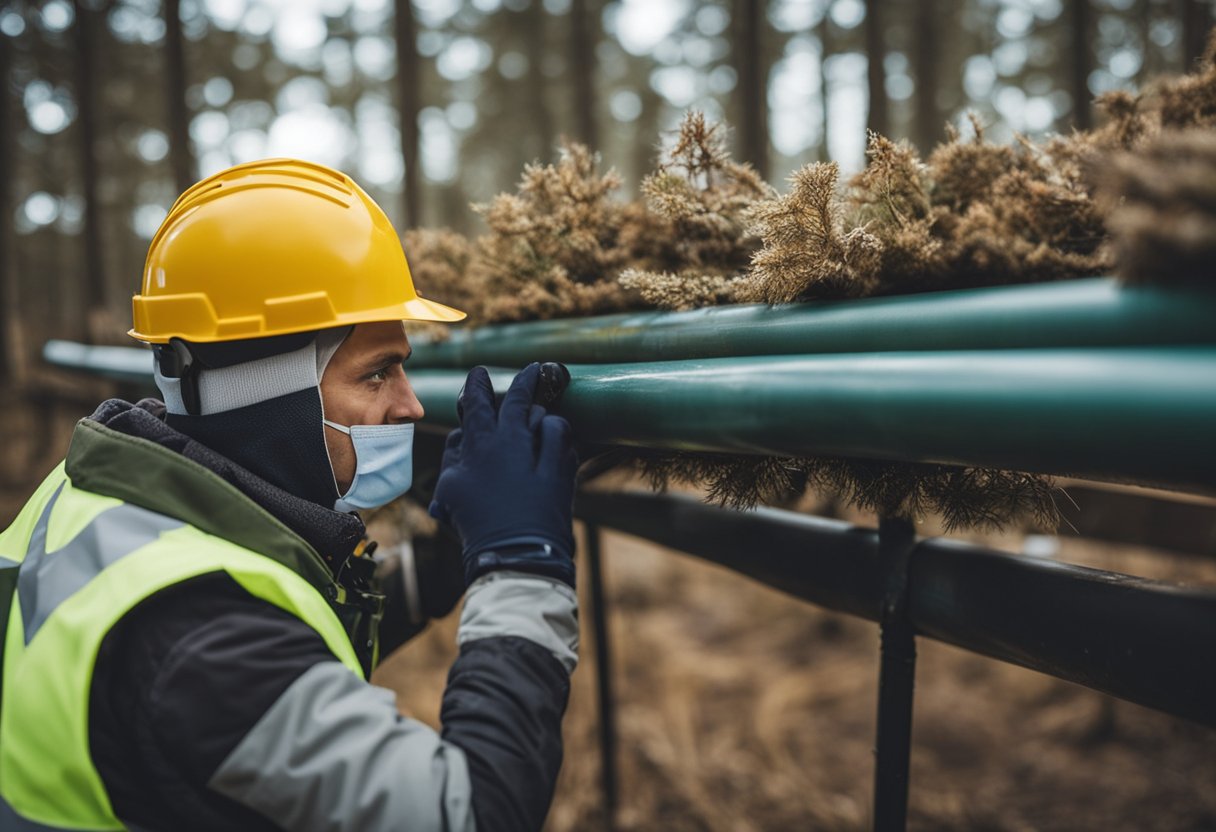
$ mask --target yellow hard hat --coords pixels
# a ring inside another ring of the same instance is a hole
[[[149,246],[140,293],[133,297],[133,338],[153,344],[167,344],[173,337],[198,344],[258,338],[375,321],[410,320],[450,322],[464,319],[465,312],[417,296],[399,238],[382,209],[348,176],[322,165],[290,159],[271,159],[234,166],[197,183],[178,198]]]

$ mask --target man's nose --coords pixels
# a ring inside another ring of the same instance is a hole
[[[408,380],[402,377],[402,390],[395,398],[394,406],[391,415],[393,422],[412,422],[421,420],[425,414],[424,409]]]

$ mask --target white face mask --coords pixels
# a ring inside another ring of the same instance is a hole
[[[414,424],[344,426],[324,419],[325,425],[350,435],[356,455],[356,473],[347,492],[335,502],[334,509],[342,512],[381,507],[407,492],[412,484],[412,457]]]

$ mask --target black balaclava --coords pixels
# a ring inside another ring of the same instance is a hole
[[[221,344],[192,344],[188,347],[197,365],[198,414],[189,414],[182,396],[181,379],[173,377],[170,361],[157,361],[156,381],[165,402],[167,424],[290,494],[331,509],[339,496],[324,437],[323,412],[319,383],[328,362],[351,330],[351,326],[317,332]],[[162,352],[157,354],[169,358],[172,353]]]

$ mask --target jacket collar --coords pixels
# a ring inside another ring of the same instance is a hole
[[[270,555],[267,546],[281,546],[294,539],[293,547],[306,549],[293,556],[306,571],[315,571],[317,557],[326,568],[325,584],[339,571],[366,532],[358,515],[336,512],[292,495],[253,474],[162,421],[164,406],[153,398],[133,404],[113,398],[103,403],[92,416],[78,423],[67,457],[67,473],[75,485],[179,518],[207,532]]]

